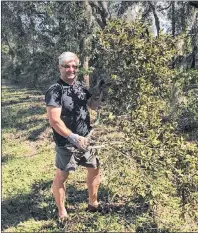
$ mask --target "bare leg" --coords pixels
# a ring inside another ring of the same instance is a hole
[[[100,172],[99,168],[87,168],[87,182],[89,198],[89,204],[96,207],[98,206],[98,202],[97,198],[98,190],[100,182]]]
[[[69,173],[64,171],[62,171],[59,169],[57,169],[56,172],[53,182],[52,187],[53,195],[55,199],[57,207],[58,207],[58,213],[60,218],[67,216],[67,212],[65,208],[65,187],[64,183],[68,177]]]

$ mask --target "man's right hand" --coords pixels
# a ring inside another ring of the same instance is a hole
[[[97,85],[92,88],[92,91],[94,96],[98,96],[98,98],[103,90],[105,84],[104,80],[100,80],[97,84]]]
[[[70,143],[71,143],[76,146],[79,150],[84,151],[84,152],[87,151],[88,143],[88,139],[84,137],[77,134],[72,133],[67,137],[66,137]]]
[[[107,84],[103,79],[101,80],[97,83],[97,85],[92,88],[91,87],[91,92],[94,99],[102,99],[104,91],[105,93],[111,85],[111,82],[107,82]]]

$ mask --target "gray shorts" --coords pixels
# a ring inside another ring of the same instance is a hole
[[[67,146],[61,147],[56,145],[55,149],[56,151],[56,167],[61,170],[67,172],[76,170],[77,166],[81,165],[81,166],[93,168],[98,168],[99,166],[99,161],[94,154],[92,150],[88,150],[87,152],[81,152],[79,151],[75,148],[71,146]]]

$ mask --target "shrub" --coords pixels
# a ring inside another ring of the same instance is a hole
[[[176,131],[178,123],[176,116],[165,122],[163,116],[168,114],[172,111],[171,94],[174,98],[173,91],[174,84],[178,85],[178,72],[170,69],[170,61],[174,53],[174,40],[170,37],[166,35],[161,35],[158,39],[147,33],[148,28],[139,22],[135,22],[130,24],[119,20],[110,22],[105,30],[99,33],[99,38],[97,54],[100,58],[101,63],[111,76],[112,85],[108,92],[109,96],[108,102],[109,110],[109,119],[105,120],[111,125],[115,125],[119,126],[119,131],[124,133],[125,137],[119,139],[122,144],[122,148],[118,145],[108,145],[118,152],[113,154],[118,170],[123,164],[121,157],[126,159],[131,158],[135,163],[142,177],[136,187],[135,195],[143,198],[149,205],[150,213],[155,213],[157,208],[165,203],[168,205],[167,200],[164,196],[168,196],[171,203],[183,217],[189,215],[195,219],[195,214],[197,199],[197,191],[198,181],[197,177],[198,159],[197,157],[198,151],[197,145],[193,142],[189,143]],[[195,82],[194,76],[187,77],[179,87],[180,92],[188,83]],[[196,116],[195,107],[191,102],[194,97],[191,96],[187,105]],[[110,178],[114,180],[114,189],[120,187],[120,179]],[[117,116],[127,114],[129,118],[119,118]],[[112,160],[108,166],[112,167]],[[125,168],[125,172],[129,171]]]

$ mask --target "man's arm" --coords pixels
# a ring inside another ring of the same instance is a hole
[[[79,149],[82,151],[86,151],[87,149],[88,143],[88,139],[77,134],[72,133],[72,131],[67,128],[64,123],[61,119],[60,117],[61,115],[61,107],[47,106],[47,112],[49,120],[49,122],[52,128],[58,133],[64,137],[67,138],[68,141],[74,145]]]
[[[47,115],[48,113],[49,122],[52,128],[54,128],[55,131],[64,137],[70,136],[69,135],[73,132],[66,127],[64,123],[61,119],[60,117],[61,115],[61,107],[47,106]]]

